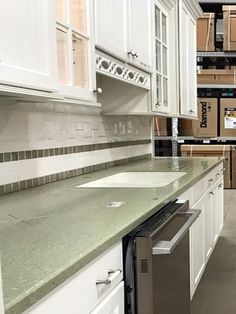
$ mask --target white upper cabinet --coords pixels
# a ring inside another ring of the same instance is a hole
[[[151,1],[143,0],[129,0],[128,3],[128,38],[127,46],[128,52],[129,61],[135,65],[143,68],[147,70],[151,70],[151,21]]]
[[[58,70],[59,90],[60,94],[68,98],[79,99],[86,101],[95,101],[94,88],[95,90],[95,68],[94,64],[95,60],[94,49],[93,24],[93,4],[92,0],[55,0],[56,24],[57,62]]]
[[[149,72],[151,71],[151,1],[143,0],[136,1],[134,0],[94,0],[95,14],[95,41],[96,47],[116,57],[137,67],[139,67]]]
[[[126,38],[127,2],[126,0],[94,0],[95,14],[95,43],[97,47],[119,58],[123,59],[127,58]]]
[[[183,0],[179,0],[179,48],[180,62],[179,66],[180,72],[180,114],[190,117],[197,117],[197,83],[196,60],[196,19],[200,16],[202,12],[197,1]]]
[[[160,1],[154,0],[153,11],[153,54],[154,75],[153,76],[153,93],[152,110],[158,112],[169,114],[178,114],[178,47],[178,43],[177,41],[178,35],[177,31],[178,27],[178,9],[177,2],[172,0]]]
[[[53,91],[57,89],[56,56],[54,13],[54,0],[1,0],[0,5],[0,84],[30,88],[40,90]]]

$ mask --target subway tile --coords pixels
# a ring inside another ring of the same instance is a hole
[[[1,185],[0,188],[0,195],[3,195],[4,193],[4,185]]]
[[[20,186],[19,182],[14,182],[12,185],[12,190],[13,192],[18,191],[20,190]]]
[[[23,180],[19,182],[20,184],[20,189],[23,190],[27,188],[26,180]]]
[[[3,159],[4,157],[4,162],[8,162],[11,161],[11,153],[9,152],[5,152],[7,153],[4,153]]]
[[[56,156],[59,155],[59,148],[55,148],[55,154]]]
[[[54,155],[54,149],[50,148],[52,149],[49,149],[49,155],[52,156]]]
[[[49,149],[44,149],[44,157],[48,157],[49,155]]]
[[[6,184],[4,190],[5,193],[9,193],[12,192],[12,184]]]
[[[27,188],[32,188],[33,186],[33,180],[32,179],[28,179],[26,182],[27,184]]]
[[[33,188],[34,187],[38,186],[38,178],[33,178],[32,180],[33,184]]]
[[[28,159],[32,159],[32,151],[26,151],[25,154],[25,158]],[[34,156],[34,158],[35,158],[35,157]]]
[[[37,150],[32,150],[32,158],[34,159],[38,158],[38,154]]]
[[[43,150],[41,149],[39,150],[38,151],[38,157],[41,158],[43,157]]]
[[[16,152],[12,152],[12,161],[17,161],[18,159],[18,153]],[[0,160],[0,162],[1,162],[1,161]]]

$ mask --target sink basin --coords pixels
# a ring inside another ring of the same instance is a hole
[[[142,188],[161,187],[165,186],[173,182],[187,173],[188,172],[124,172],[113,175],[89,182],[85,184],[80,185],[77,187],[104,187],[108,188],[121,187],[133,188],[138,187]]]

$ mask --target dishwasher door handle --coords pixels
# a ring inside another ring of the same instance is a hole
[[[188,215],[189,217],[188,219],[178,231],[170,241],[163,241],[161,240],[156,242],[154,246],[152,248],[152,255],[170,254],[174,249],[189,229],[190,227],[200,214],[202,210],[196,209],[191,209],[185,212],[179,212],[178,215]]]

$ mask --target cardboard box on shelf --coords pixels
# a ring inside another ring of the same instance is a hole
[[[217,137],[217,99],[215,98],[198,98],[198,120],[192,120],[193,135],[196,137],[203,137],[212,138]]]
[[[181,148],[181,154],[182,156],[195,157],[224,157],[224,187],[227,188],[231,188],[231,145],[182,145]]]
[[[192,120],[188,119],[180,119],[182,118],[178,119],[178,135],[181,136],[193,136],[193,131]]]
[[[197,50],[200,51],[215,51],[215,14],[213,13],[204,13],[204,15],[199,18],[197,22]]]
[[[220,136],[223,137],[236,137],[236,98],[221,98],[220,101]]]
[[[155,136],[168,136],[168,134],[171,135],[171,131],[169,127],[168,118],[164,117],[155,117],[154,120],[154,130]]]
[[[227,6],[223,6],[223,20],[224,36],[223,49],[226,51],[236,51],[236,5],[225,5]]]
[[[199,69],[198,71],[197,78],[198,84],[219,84],[232,85],[236,84],[236,71],[235,67],[231,67],[231,69]]]

